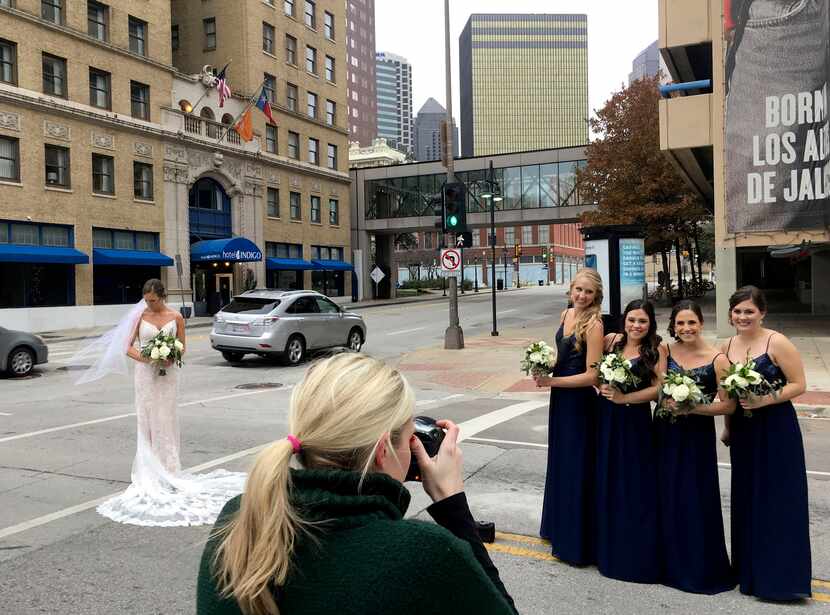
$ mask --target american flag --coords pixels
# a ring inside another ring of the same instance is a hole
[[[225,66],[216,76],[215,86],[218,92],[219,102],[219,108],[223,107],[225,99],[229,98],[232,94],[230,89],[227,84],[225,75],[228,64],[225,65]]]

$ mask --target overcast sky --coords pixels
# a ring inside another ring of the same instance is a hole
[[[658,15],[657,0],[509,0],[450,0],[450,28],[452,63],[453,114],[458,122],[459,98],[458,65],[458,38],[471,13],[586,13],[588,17],[589,105],[591,111],[602,106],[612,93],[626,83],[633,59],[658,37]],[[413,67],[413,116],[428,98],[433,97],[444,106],[445,98],[445,73],[443,0],[375,0],[376,30],[376,50],[395,53],[408,59]]]

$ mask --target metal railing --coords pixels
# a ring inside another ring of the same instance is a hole
[[[224,141],[237,146],[241,145],[241,139],[238,133],[229,125],[220,123],[191,115],[184,115],[184,128],[187,133],[206,137],[206,138],[218,140],[224,134]]]
[[[663,98],[668,98],[672,92],[683,92],[684,94],[689,91],[698,90],[711,91],[712,85],[712,80],[699,80],[697,81],[661,85],[659,88],[660,93]]]

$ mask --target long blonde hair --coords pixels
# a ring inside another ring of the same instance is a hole
[[[574,285],[580,277],[588,279],[593,285],[595,289],[594,301],[589,307],[580,313],[577,319],[574,331],[576,339],[575,349],[580,352],[584,346],[588,329],[592,327],[594,323],[601,322],[601,306],[603,298],[603,283],[601,277],[595,269],[589,268],[583,268],[577,272],[571,282],[568,295],[570,300]]]
[[[403,375],[380,361],[358,353],[341,353],[317,363],[308,369],[302,381],[294,388],[290,402],[289,433],[301,441],[300,459],[304,468],[337,468],[360,471],[362,480],[371,468],[379,441],[387,434],[387,444],[394,453],[403,426],[411,419],[415,405],[414,393]],[[291,483],[289,465],[294,452],[291,442],[280,438],[259,454],[249,475],[239,512],[222,532],[223,537],[213,562],[222,595],[234,597],[245,615],[271,615],[280,613],[271,591],[271,586],[283,586],[287,578],[297,537],[311,528],[293,507],[289,498]]]

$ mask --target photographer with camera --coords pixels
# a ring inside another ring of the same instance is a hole
[[[203,554],[198,580],[197,609],[198,615],[294,615],[328,613],[367,615],[394,612],[464,615],[515,615],[517,611],[480,539],[463,490],[462,456],[457,444],[459,428],[448,420],[436,424],[447,431],[436,456],[430,459],[414,428],[415,395],[403,376],[380,361],[361,354],[343,352],[313,365],[292,392],[288,436],[269,445],[256,459],[243,495],[229,501],[216,523]],[[413,454],[432,505],[427,510],[439,525],[403,518],[411,498],[404,485]]]

